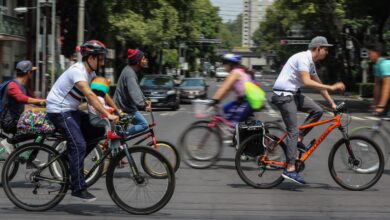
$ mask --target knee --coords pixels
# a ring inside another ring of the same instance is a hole
[[[324,111],[322,108],[319,107],[317,108],[313,111],[313,115],[319,118],[323,115]]]

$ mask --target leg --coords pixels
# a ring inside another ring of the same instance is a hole
[[[73,192],[84,190],[86,189],[86,187],[83,170],[84,163],[84,158],[86,150],[86,143],[81,131],[80,125],[81,115],[76,111],[70,111],[72,112],[56,113],[48,113],[49,118],[56,127],[58,130],[59,128],[67,143],[68,159],[69,165],[69,169],[71,177],[71,187]]]
[[[223,108],[224,114],[224,118],[230,121],[230,119],[231,121],[234,115],[235,111],[235,110],[238,104],[237,101],[232,101],[232,102],[225,104]]]
[[[242,122],[246,120],[250,117],[253,112],[252,108],[250,107],[249,103],[245,102],[243,103],[237,107],[233,116],[232,119],[233,122]]]
[[[149,125],[148,124],[148,123],[141,113],[137,111],[134,115],[134,120],[133,118],[132,123],[134,126],[129,129],[128,132],[131,135],[133,135],[143,131],[147,129]]]
[[[316,103],[310,98],[303,95],[299,95],[298,97],[297,95],[297,100],[298,111],[306,112],[310,114],[306,118],[303,124],[307,124],[319,121],[323,114],[323,109]],[[307,129],[300,131],[300,139],[304,139],[302,138],[313,128],[307,128]]]
[[[81,112],[81,130],[84,137],[86,141],[86,151],[85,156],[87,156],[96,146],[100,140],[102,140],[105,135],[106,135],[107,131],[111,130],[111,125],[109,120],[108,119],[98,118],[93,118],[92,122],[91,119],[90,115],[83,112]]]
[[[295,161],[297,153],[297,147],[298,136],[299,132],[297,124],[297,107],[295,102],[293,96],[279,96],[274,94],[272,97],[272,101],[280,111],[288,133],[286,141],[287,149],[287,159],[288,166],[287,168],[289,172],[295,170]]]

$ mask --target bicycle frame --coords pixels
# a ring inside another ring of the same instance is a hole
[[[342,133],[345,139],[348,140],[348,137],[343,126],[341,122],[341,114],[339,113],[332,118],[308,124],[302,125],[298,129],[301,130],[325,124],[332,123],[316,140],[314,144],[303,154],[301,156],[299,159],[302,162],[306,161],[310,156],[319,146],[326,137],[336,128],[338,128]],[[275,165],[285,167],[287,166],[287,163],[283,162],[274,161],[268,160],[266,159],[267,155],[266,152],[261,158],[261,162],[265,164]],[[287,132],[282,135],[282,137],[268,150],[271,151],[279,144],[284,141],[284,140],[287,136]],[[353,159],[355,158],[350,145],[348,141],[347,148],[349,153]]]

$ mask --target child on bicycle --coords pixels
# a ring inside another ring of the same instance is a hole
[[[108,92],[110,83],[106,78],[102,77],[95,77],[92,81],[90,86],[92,91],[96,94],[99,101],[107,111],[111,114],[115,113],[115,108],[108,106],[104,98]],[[112,126],[109,120],[103,115],[97,111],[96,110],[92,105],[88,104],[88,109],[90,122],[93,126],[100,127],[105,127],[106,133],[112,129]]]

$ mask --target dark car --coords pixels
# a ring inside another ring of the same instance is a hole
[[[184,78],[181,83],[179,88],[180,90],[180,100],[183,102],[189,102],[194,99],[206,99],[207,97],[207,86],[204,79],[202,78]]]
[[[175,86],[173,78],[171,76],[163,75],[145,75],[140,82],[141,89],[146,97],[152,101],[152,107],[166,107],[175,110],[179,108],[179,91]]]

